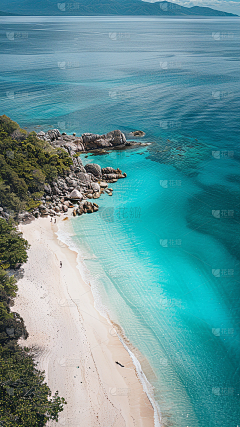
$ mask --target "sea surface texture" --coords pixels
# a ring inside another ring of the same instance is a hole
[[[239,305],[240,292],[239,275],[240,244],[239,239],[239,117],[239,18],[204,19],[130,18],[11,17],[1,19],[1,70],[0,85],[1,111],[29,130],[46,130],[57,127],[63,132],[80,134],[84,132],[104,133],[118,128],[127,133],[141,129],[147,134],[140,141],[153,143],[141,148],[123,151],[115,151],[99,156],[82,156],[84,163],[92,162],[121,168],[128,176],[112,185],[114,196],[103,195],[98,201],[100,208],[97,213],[72,219],[72,244],[78,247],[86,278],[91,282],[97,307],[122,327],[131,349],[137,357],[148,380],[154,388],[154,396],[161,412],[161,421],[155,425],[179,427],[236,427],[240,425],[240,391],[239,358],[240,354]]]

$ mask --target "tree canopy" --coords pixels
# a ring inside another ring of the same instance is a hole
[[[24,209],[30,210],[39,205],[44,189],[44,184],[53,182],[58,176],[63,174],[72,165],[72,160],[66,151],[61,148],[53,148],[48,142],[38,139],[35,132],[28,133],[19,127],[19,125],[3,114],[0,118],[0,205],[5,206],[14,212],[18,212]]]
[[[40,427],[45,426],[48,420],[58,420],[58,414],[62,411],[65,400],[59,396],[57,391],[53,397],[49,388],[44,379],[44,372],[40,372],[37,368],[34,359],[34,354],[29,348],[24,348],[18,344],[19,338],[27,339],[28,334],[24,322],[20,315],[12,310],[17,290],[16,279],[7,272],[7,267],[13,267],[18,263],[22,263],[27,261],[27,255],[28,243],[17,230],[11,221],[8,224],[4,219],[0,219],[0,425],[8,427]]]

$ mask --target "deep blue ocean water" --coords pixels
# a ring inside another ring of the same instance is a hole
[[[240,351],[239,310],[240,287],[239,282],[239,202],[240,171],[239,166],[239,18],[205,19],[116,18],[67,18],[13,17],[1,19],[0,89],[1,111],[29,130],[47,130],[53,127],[66,132],[91,132],[104,133],[117,128],[127,133],[139,129],[146,133],[143,142],[152,142],[151,146],[125,151],[114,151],[106,155],[82,157],[84,162],[94,162],[104,166],[115,166],[127,172],[127,178],[113,185],[113,197],[104,194],[99,200],[100,212],[72,220],[72,240],[78,247],[93,286],[98,306],[107,310],[111,318],[121,325],[127,338],[135,348],[145,374],[154,388],[155,398],[160,408],[162,426],[187,427],[237,427],[240,423],[240,396],[239,355]]]

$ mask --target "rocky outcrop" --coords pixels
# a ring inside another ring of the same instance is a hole
[[[110,142],[113,145],[111,146],[125,145],[127,141],[125,135],[119,130],[114,130],[116,131],[109,132],[106,136],[106,140]]]
[[[79,203],[79,207],[74,209],[74,215],[81,215],[84,213],[92,213],[98,211],[98,205],[89,201],[89,199],[97,199],[101,197],[101,194],[105,193],[112,197],[113,192],[113,188],[108,188],[108,183],[117,182],[117,180],[126,176],[119,168],[115,169],[111,167],[101,169],[99,165],[94,163],[88,164],[84,167],[80,158],[72,157],[74,165],[72,166],[70,171],[66,171],[64,175],[60,177],[50,185],[45,183],[44,188],[45,193],[41,200],[41,203],[39,207],[33,210],[32,215],[35,217],[41,216],[43,217],[48,215],[53,216],[59,215],[62,213],[67,213],[69,208],[73,208],[73,204]],[[19,217],[20,221],[25,221],[25,215]],[[5,213],[0,212],[1,217],[5,215]]]
[[[115,148],[113,147],[127,146],[134,144],[133,140],[132,142],[127,141],[125,135],[119,130],[115,130],[103,135],[96,134],[90,133],[84,133],[81,137],[77,137],[76,134],[70,135],[65,134],[67,133],[62,133],[62,135],[58,129],[48,130],[46,133],[42,131],[37,134],[38,138],[47,141],[52,145],[56,147],[61,147],[66,150],[71,157],[75,153],[85,151],[100,149]]]
[[[69,153],[72,159],[72,164],[69,170],[64,171],[56,180],[50,183],[44,183],[44,194],[39,202],[39,206],[30,213],[25,211],[20,213],[18,219],[23,222],[31,220],[40,216],[55,216],[63,213],[67,213],[69,208],[74,208],[74,215],[81,215],[85,213],[92,213],[98,211],[98,205],[89,201],[89,199],[99,199],[104,192],[112,197],[113,191],[107,184],[116,182],[121,178],[127,177],[119,168],[115,169],[111,167],[101,168],[97,163],[89,163],[84,166],[80,157],[74,154],[80,151],[86,151],[96,147],[112,147],[126,145],[128,144],[124,135],[120,130],[116,130],[103,135],[87,133],[79,137],[72,135],[61,134],[58,129],[53,129],[46,132],[40,132],[36,135],[44,141],[48,142],[55,148],[60,147]],[[10,216],[9,212],[0,206],[0,217],[4,218],[8,220]],[[78,207],[76,209],[76,203],[78,203]]]
[[[101,138],[101,136],[97,134],[88,133],[84,133],[83,135],[82,133],[82,140],[84,145],[86,145],[95,141]]]
[[[84,166],[81,159],[77,153],[95,148],[123,146],[128,145],[125,135],[118,129],[103,135],[86,133],[80,137],[76,137],[76,134],[70,135],[62,133],[57,129],[52,129],[47,132],[42,131],[37,134],[38,138],[49,143],[55,148],[60,147],[69,153],[72,160],[72,164],[69,170],[63,171],[61,175],[51,183],[43,183],[44,194],[41,198],[36,200],[38,207],[34,208],[31,213],[24,211],[19,214],[18,220],[23,222],[31,220],[40,216],[54,216],[63,213],[67,213],[69,208],[73,208],[76,203],[81,203],[78,208],[74,211],[76,215],[95,212],[98,210],[98,204],[89,202],[87,199],[99,199],[104,192],[110,196],[113,194],[113,190],[108,188],[108,183],[113,183],[126,176],[119,168],[115,169],[111,167],[101,168],[97,163],[89,163]],[[0,205],[0,217],[9,220],[11,212]],[[17,139],[23,137],[15,132],[12,136]]]
[[[111,167],[107,167],[102,169],[102,177],[105,181],[112,182],[117,182],[115,181],[121,178],[125,178],[127,176],[126,173],[122,173],[122,172],[119,168],[115,169]]]
[[[115,130],[103,135],[93,134],[87,133],[82,135],[82,138],[84,146],[86,151],[89,150],[103,148],[113,147],[123,145],[125,145],[127,141],[125,135],[119,130]]]
[[[86,213],[90,213],[97,212],[99,208],[99,207],[96,203],[92,203],[88,201],[84,201],[86,202],[80,202],[79,205],[78,209],[76,210],[76,214],[79,215],[85,214]]]

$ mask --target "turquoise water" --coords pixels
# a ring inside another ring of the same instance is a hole
[[[239,247],[239,140],[238,119],[239,97],[239,62],[238,57],[239,19],[196,19],[124,18],[28,18],[1,18],[1,78],[0,83],[1,111],[29,129],[57,127],[62,131],[81,133],[85,131],[103,133],[118,127],[126,133],[139,128],[147,133],[143,141],[153,143],[141,149],[111,152],[107,155],[82,157],[84,162],[95,162],[103,166],[115,166],[127,173],[127,178],[113,185],[113,198],[105,195],[99,199],[100,212],[71,220],[75,235],[71,238],[79,247],[93,284],[112,319],[121,325],[127,337],[134,346],[147,378],[154,387],[154,393],[162,414],[162,425],[178,427],[237,427],[240,423],[239,398]]]

